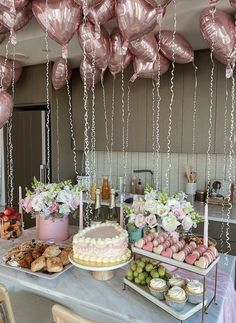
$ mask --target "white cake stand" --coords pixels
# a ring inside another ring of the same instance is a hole
[[[114,270],[115,270],[124,266],[130,263],[132,259],[131,257],[128,261],[115,265],[116,266],[102,267],[97,267],[87,266],[79,264],[73,260],[73,258],[70,254],[69,258],[71,263],[78,268],[89,271],[91,271],[92,276],[97,280],[104,281],[112,279],[114,276]]]

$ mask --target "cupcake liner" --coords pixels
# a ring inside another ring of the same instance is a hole
[[[161,291],[156,291],[158,290],[151,288],[149,285],[148,287],[152,295],[160,300],[164,300],[165,298],[165,292],[166,292],[168,288],[167,285],[165,289]]]
[[[181,311],[184,307],[186,303],[187,299],[187,297],[185,300],[181,301],[171,300],[171,299],[167,297],[167,296],[166,294],[165,299],[167,304],[171,307],[177,311]]]
[[[194,304],[198,304],[202,302],[203,298],[203,293],[199,294],[195,294],[189,293],[186,289],[186,293],[188,302]]]

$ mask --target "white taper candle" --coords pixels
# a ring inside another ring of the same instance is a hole
[[[79,230],[82,230],[83,228],[83,193],[81,189],[80,194],[80,211],[79,226]]]
[[[123,227],[124,225],[124,219],[123,206],[124,198],[123,194],[121,194],[120,199],[120,226]]]
[[[208,203],[205,204],[204,217],[204,244],[207,248],[208,246]]]

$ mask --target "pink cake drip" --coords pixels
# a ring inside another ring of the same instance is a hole
[[[113,227],[109,226],[105,226],[103,227],[95,228],[91,230],[84,235],[87,238],[99,238],[103,239],[107,238],[111,238],[115,237],[119,235],[119,232]]]

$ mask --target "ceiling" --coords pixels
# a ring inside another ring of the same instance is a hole
[[[204,49],[206,45],[201,35],[199,27],[199,16],[201,11],[208,6],[210,0],[176,0],[177,24],[177,31],[187,39],[195,50]],[[17,32],[16,59],[20,61],[23,66],[44,63],[46,62],[45,41],[45,34],[39,26],[34,18],[24,28]],[[78,38],[75,34],[69,45],[69,61],[72,67],[78,67],[82,56],[82,52],[78,42]],[[173,1],[167,8],[166,13],[163,19],[163,29],[173,30],[174,4]],[[49,39],[49,57],[52,61],[61,56],[61,47],[55,42]],[[228,0],[219,0],[216,7],[232,14],[234,14],[234,10],[230,5]],[[7,39],[0,46],[0,54],[5,56],[6,48]],[[106,25],[106,26],[110,32],[116,24],[115,18]],[[9,45],[9,54],[12,55],[12,47]]]

